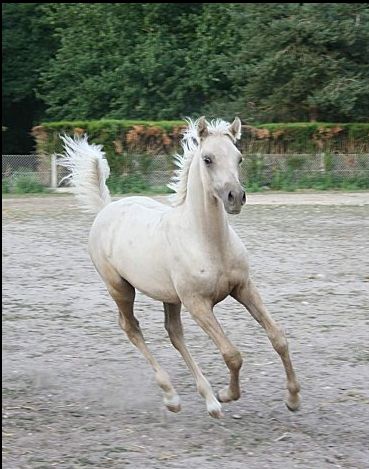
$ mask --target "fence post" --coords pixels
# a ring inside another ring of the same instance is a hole
[[[325,156],[325,152],[321,152],[320,155],[320,172],[325,173],[326,171]]]
[[[52,154],[51,157],[51,187],[52,189],[56,189],[57,187],[57,159],[55,154]]]

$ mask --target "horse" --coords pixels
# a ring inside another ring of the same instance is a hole
[[[236,145],[241,136],[241,121],[237,116],[231,124],[220,119],[209,122],[203,117],[194,121],[189,119],[181,142],[183,155],[176,155],[177,170],[169,185],[174,191],[170,205],[142,196],[134,196],[112,201],[106,182],[110,169],[101,145],[90,144],[86,135],[79,137],[63,136],[64,150],[60,164],[70,169],[70,182],[82,208],[96,215],[89,234],[88,249],[92,261],[118,308],[120,325],[134,346],[138,348],[154,370],[156,381],[163,393],[163,401],[168,410],[175,412],[181,411],[181,401],[168,375],[149,350],[134,312],[135,291],[137,290],[155,300],[162,302],[164,307],[165,327],[171,342],[181,355],[195,380],[198,392],[205,400],[208,413],[215,418],[223,416],[221,403],[240,399],[240,386],[239,375],[243,360],[239,351],[227,337],[213,312],[214,306],[230,295],[247,309],[265,331],[272,345],[282,360],[287,380],[287,408],[296,411],[300,403],[300,387],[294,371],[285,334],[281,326],[275,322],[266,308],[250,274],[248,255],[245,247],[229,223],[227,214],[239,214],[247,199],[239,178],[239,166],[242,161],[242,155]],[[229,385],[215,394],[211,386],[185,344],[181,316],[182,305],[187,309],[194,320],[212,340],[219,350],[230,373]]]

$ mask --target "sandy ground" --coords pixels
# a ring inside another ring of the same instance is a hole
[[[281,363],[262,330],[242,307],[229,298],[218,305],[215,311],[227,334],[240,349],[244,358],[241,374],[242,395],[239,401],[224,405],[224,418],[218,421],[208,417],[202,398],[197,395],[192,377],[165,334],[161,304],[138,294],[136,302],[136,312],[153,353],[169,373],[182,399],[182,412],[174,415],[165,410],[152,371],[118,328],[116,308],[89,259],[85,245],[92,217],[79,211],[72,196],[51,196],[40,198],[11,198],[3,200],[3,460],[4,468],[160,468],[248,469],[271,468],[369,468],[369,462],[369,235],[369,193],[330,193],[286,194],[250,194],[241,215],[229,219],[248,248],[253,276],[271,313],[285,328],[296,370],[302,386],[302,406],[300,412],[290,413],[284,405],[285,381]],[[215,390],[223,387],[228,379],[225,365],[215,347],[184,310],[183,316],[187,344]]]

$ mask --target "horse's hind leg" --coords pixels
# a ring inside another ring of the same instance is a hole
[[[119,277],[119,282],[109,283],[107,285],[109,292],[117,304],[119,309],[119,323],[121,327],[126,333],[129,339],[141,352],[150,364],[155,372],[155,377],[157,382],[164,394],[164,402],[169,411],[176,412],[180,411],[181,407],[179,397],[172,384],[168,375],[160,366],[149,350],[145,341],[137,319],[135,317],[133,311],[133,307],[135,295],[135,289],[125,280]]]
[[[288,398],[286,404],[290,410],[296,410],[299,408],[300,400],[299,394],[300,386],[297,380],[289,353],[287,340],[283,330],[273,319],[265,307],[258,291],[250,279],[234,291],[232,295],[235,299],[245,306],[255,319],[265,330],[275,350],[279,354],[285,369],[287,380]]]
[[[204,376],[188,350],[184,340],[182,324],[180,315],[181,313],[181,304],[174,304],[164,303],[165,321],[165,327],[168,333],[170,339],[174,347],[179,351],[188,367],[195,379],[198,391],[202,395],[206,401],[208,411],[210,415],[217,418],[221,415],[221,406],[217,400],[213,392],[210,384]]]

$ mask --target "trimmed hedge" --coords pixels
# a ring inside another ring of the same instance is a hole
[[[45,155],[45,161],[39,164],[48,167],[48,157],[53,153],[60,153],[62,149],[60,135],[64,133],[81,135],[87,133],[91,142],[103,144],[113,175],[125,175],[134,173],[147,174],[153,170],[153,157],[157,155],[165,158],[169,170],[173,167],[172,155],[178,151],[182,132],[186,125],[184,121],[150,121],[112,120],[82,121],[67,121],[44,123],[31,129],[36,142],[36,152],[41,155]],[[260,125],[253,127],[244,124],[240,148],[246,154],[264,153],[269,154],[302,154],[322,152],[335,153],[364,153],[369,152],[369,124],[359,123],[344,124],[326,123],[280,123]]]
[[[351,123],[347,124],[331,123],[287,123],[265,124],[254,127],[245,126],[244,139],[244,144],[248,152],[279,153],[314,153],[318,151],[349,153],[361,153],[369,151],[369,124],[363,123]]]
[[[153,156],[160,154],[171,156],[177,150],[185,124],[185,121],[150,121],[112,120],[84,121],[66,121],[45,123],[32,129],[32,134],[36,141],[36,153],[47,156],[53,153],[59,153],[63,150],[60,135],[65,133],[71,135],[75,134],[80,135],[87,134],[91,142],[102,144],[110,166],[112,174],[130,174],[137,165],[140,172],[148,171]]]

